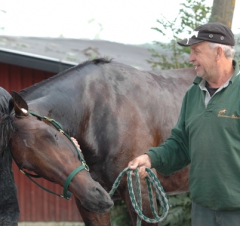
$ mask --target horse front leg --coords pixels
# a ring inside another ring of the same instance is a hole
[[[102,213],[93,212],[89,211],[82,206],[80,202],[76,197],[75,200],[78,209],[80,213],[85,224],[85,226],[111,226],[110,219],[110,212]]]

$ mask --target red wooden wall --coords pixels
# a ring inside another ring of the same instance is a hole
[[[79,213],[75,204],[74,198],[68,201],[69,200],[62,199],[45,191],[44,191],[32,182],[24,175],[18,170],[17,166],[13,162],[13,167],[15,182],[18,188],[18,198],[20,209],[20,217],[19,221],[82,221],[81,217]],[[21,67],[3,63],[0,63],[0,86],[4,88],[9,91],[13,90],[18,92],[22,89],[32,85],[50,77],[55,74],[39,70]],[[36,179],[39,183],[50,190],[59,194],[62,194],[62,188],[55,184],[49,182],[43,179]]]

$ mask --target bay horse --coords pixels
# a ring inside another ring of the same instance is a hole
[[[194,69],[180,69],[161,71],[159,75],[152,72],[142,71],[130,66],[111,60],[100,58],[82,63],[48,79],[20,91],[14,99],[19,108],[16,112],[17,116],[12,116],[14,131],[9,144],[10,148],[17,161],[21,163],[23,167],[29,168],[50,181],[57,181],[60,185],[70,171],[79,164],[76,157],[75,151],[69,141],[61,135],[57,134],[49,123],[42,122],[32,115],[23,113],[21,109],[23,108],[54,119],[62,124],[63,129],[71,136],[76,138],[79,143],[85,159],[90,169],[90,173],[93,180],[98,182],[108,193],[119,173],[127,166],[129,161],[147,151],[150,147],[160,145],[170,134],[171,128],[176,124],[184,94],[192,83],[195,76]],[[70,189],[76,197],[76,203],[85,225],[110,225],[110,212],[100,212],[100,209],[107,210],[111,204],[101,188],[97,188],[99,193],[94,195],[87,191],[88,185],[80,191],[76,191],[90,181],[90,188],[95,186],[85,170],[77,174],[70,184]],[[186,168],[169,176],[157,174],[160,181],[166,193],[171,195],[188,191],[188,166]],[[114,199],[120,198],[126,203],[133,225],[136,225],[137,217],[130,200],[125,177],[117,189]],[[152,216],[148,201],[147,189],[143,182],[142,186],[143,200],[143,212],[148,218]],[[99,198],[98,194],[103,194],[104,201]],[[51,178],[45,173],[52,171]],[[93,199],[97,199],[95,209]],[[145,221],[141,225],[149,225]]]

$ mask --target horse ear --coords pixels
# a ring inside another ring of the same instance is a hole
[[[28,115],[28,106],[26,102],[17,92],[13,91],[11,91],[13,99],[14,109],[16,115],[20,116],[24,116]]]

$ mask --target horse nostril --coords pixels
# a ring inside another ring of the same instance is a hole
[[[109,205],[113,205],[113,202],[111,198],[108,194],[107,191],[106,191],[102,188],[96,187],[94,193],[95,191],[96,196],[103,198],[104,197],[105,202],[109,203]]]
[[[97,196],[103,196],[104,195],[102,189],[99,189],[97,186],[94,190],[94,192],[95,192]]]

